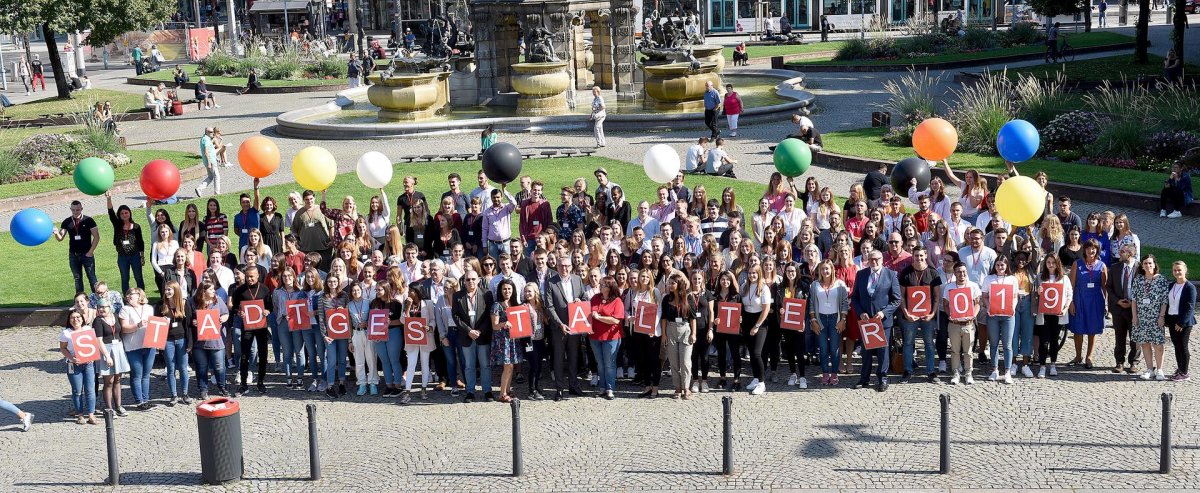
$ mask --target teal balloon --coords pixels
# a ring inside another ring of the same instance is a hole
[[[796,177],[801,175],[809,169],[812,159],[812,154],[809,145],[800,140],[790,138],[782,141],[776,148],[773,155],[773,162],[777,170],[783,175],[787,177]]]
[[[10,231],[15,241],[24,246],[37,246],[48,240],[52,234],[54,225],[50,217],[43,211],[36,209],[24,209],[12,217],[10,224]]]
[[[81,161],[76,167],[73,174],[76,187],[85,194],[95,196],[102,195],[112,187],[115,179],[114,171],[110,164],[98,157],[89,157]]]

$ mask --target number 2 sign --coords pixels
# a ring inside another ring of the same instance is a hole
[[[932,307],[931,290],[930,286],[911,286],[906,289],[906,304],[908,312],[914,318],[927,316],[932,313]]]

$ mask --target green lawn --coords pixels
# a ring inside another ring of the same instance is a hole
[[[329,79],[272,80],[259,77],[263,87],[285,87],[331,85],[345,83],[340,79]],[[164,66],[163,70],[146,74],[137,78],[143,80],[163,81],[173,85],[173,66]],[[245,86],[247,79],[243,77],[205,76],[207,83],[222,85]],[[189,76],[192,83],[198,81],[200,75],[196,73],[197,66],[193,64],[182,64],[180,65]]]
[[[159,150],[127,150],[123,151],[133,160],[130,164],[114,168],[115,180],[119,182],[124,180],[137,179],[143,166],[150,161],[157,159],[167,159],[181,169],[196,166],[199,162],[200,156],[196,154],[187,152]],[[45,192],[74,188],[73,176],[67,175],[61,175],[51,178],[34,181],[0,184],[0,198],[9,198]]]
[[[133,93],[103,89],[93,89],[72,93],[72,99],[59,99],[55,96],[15,105],[6,109],[3,115],[16,119],[37,118],[42,115],[55,115],[63,113],[82,113],[89,116],[96,102],[112,101],[114,113],[122,113],[134,110],[139,110],[144,107],[142,95]]]
[[[1096,58],[1056,64],[1041,65],[1009,69],[1007,73],[1010,78],[1015,78],[1022,74],[1044,79],[1053,79],[1061,72],[1065,72],[1066,80],[1081,81],[1120,81],[1122,78],[1132,80],[1140,76],[1161,76],[1163,72],[1163,57],[1150,54],[1148,63],[1134,63],[1132,54],[1124,54],[1115,56]],[[1185,74],[1200,74],[1200,66],[1185,63]]]
[[[1160,173],[1095,166],[1083,164],[1034,159],[1018,165],[1018,169],[1022,174],[1031,175],[1038,171],[1046,171],[1052,181],[1093,186],[1135,192],[1159,194],[1164,176]],[[883,143],[881,138],[886,130],[882,128],[864,128],[854,130],[833,132],[823,135],[826,150],[833,153],[895,161],[915,155],[911,147],[896,147]],[[957,153],[950,158],[951,166],[957,170],[974,169],[987,173],[1005,173],[1006,169],[1002,157]]]
[[[831,41],[827,42],[819,42],[807,43],[799,45],[747,45],[747,53],[750,58],[755,58],[825,52],[836,52],[844,43],[844,41]],[[723,52],[726,59],[732,62],[733,54],[733,47],[726,47]]]
[[[954,62],[969,60],[977,60],[984,62],[990,58],[1018,55],[1023,55],[1045,53],[1046,47],[1042,44],[1036,44],[1023,46],[966,53],[962,52],[917,57],[893,59],[834,61],[833,57],[793,61],[787,64],[796,66],[813,65],[893,65],[924,64]],[[1072,34],[1066,37],[1073,48],[1085,48],[1123,43],[1133,41],[1132,37],[1110,32],[1093,32]]]
[[[68,305],[74,293],[67,257],[67,244],[51,241],[37,247],[24,247],[15,243],[10,234],[4,232],[0,237],[0,272],[11,274],[0,277],[0,307],[56,305]],[[576,177],[585,177],[593,190],[596,185],[591,173],[598,167],[605,167],[613,181],[621,185],[629,198],[635,201],[653,197],[656,186],[646,178],[642,166],[599,157],[528,160],[523,172],[543,180],[546,192],[557,208],[557,190],[572,183]],[[474,188],[474,175],[479,166],[478,162],[396,164],[396,174],[389,189],[389,200],[395,201],[402,175],[411,174],[418,178],[421,190],[428,196],[439,196],[446,187],[446,175],[456,171],[465,177],[464,189]],[[97,251],[97,273],[100,279],[119,287],[119,276],[111,240],[112,230],[104,210],[88,210],[84,212],[96,218],[101,233],[101,244]],[[753,209],[755,198],[763,194],[766,185],[724,178],[688,176],[687,185],[704,184],[711,198],[726,186],[733,186],[744,209]],[[360,183],[354,172],[340,175],[328,193],[331,201],[339,203],[342,196],[352,195],[364,205],[375,191],[368,190]],[[286,193],[299,187],[290,184],[263,188],[263,195],[271,195],[285,203]],[[238,193],[221,195],[222,211],[236,211]],[[177,222],[182,216],[185,203],[165,207]],[[153,271],[148,265],[144,270],[146,284],[153,286]],[[144,222],[144,212],[138,209],[133,217],[140,223]],[[289,173],[286,164],[280,172]],[[514,183],[511,191],[515,193],[518,188]],[[64,218],[55,216],[56,223]],[[131,165],[129,169],[141,169]]]

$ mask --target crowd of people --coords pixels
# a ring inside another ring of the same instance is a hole
[[[481,169],[473,191],[456,172],[440,187],[406,175],[393,203],[386,190],[329,204],[323,192],[291,192],[284,206],[255,190],[241,195],[238,210],[226,212],[215,198],[189,203],[181,219],[148,205],[143,225],[128,206],[107,207],[121,279],[119,292],[95,277],[101,240],[95,222],[77,201],[54,235],[68,241],[77,297],[61,339],[78,423],[95,422],[97,375],[105,408],[125,416],[120,382],[127,373],[134,407],[149,410],[156,398],[171,406],[216,394],[268,393],[301,391],[395,397],[403,403],[441,389],[466,401],[561,400],[590,393],[613,400],[620,381],[629,380],[639,397],[654,398],[663,390],[682,400],[715,390],[763,393],[767,390],[837,385],[859,365],[855,387],[889,389],[889,373],[933,383],[974,384],[976,376],[1010,385],[1020,378],[1056,378],[1062,365],[1092,370],[1097,342],[1111,319],[1116,365],[1110,370],[1155,380],[1187,381],[1195,288],[1187,280],[1187,265],[1144,253],[1127,215],[1102,210],[1079,217],[1068,197],[1047,195],[1044,217],[1033,225],[1013,228],[996,210],[994,187],[972,169],[960,174],[943,163],[947,182],[935,177],[927,190],[893,190],[883,165],[850,188],[843,203],[814,176],[798,181],[774,173],[760,196],[739,198],[733,188],[687,187],[683,173],[648,197],[631,197],[599,167],[590,179],[550,185],[526,175],[514,186],[492,184]],[[88,364],[76,359],[70,333],[90,327],[104,346],[101,360]],[[149,318],[164,317],[169,325],[163,351],[143,346]],[[199,338],[197,318],[201,311],[219,318],[221,338]],[[167,368],[166,387],[152,387],[149,373],[160,351]],[[269,320],[260,329],[245,320],[250,305],[261,306]],[[1163,362],[1167,338],[1174,346],[1175,363]],[[151,287],[142,274],[147,259],[153,272]],[[352,330],[349,338],[338,338],[342,321]],[[559,203],[545,195],[551,185]]]

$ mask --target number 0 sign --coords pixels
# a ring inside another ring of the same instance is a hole
[[[949,315],[952,320],[963,320],[972,318],[972,313],[974,312],[975,304],[970,287],[964,287],[951,289],[948,294]]]

